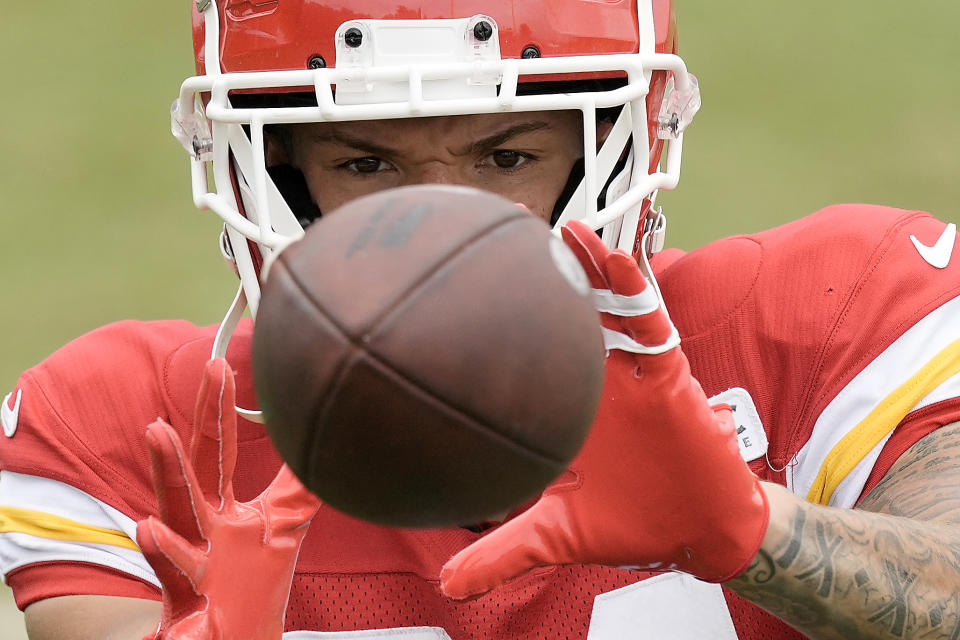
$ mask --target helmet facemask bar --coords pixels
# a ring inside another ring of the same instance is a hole
[[[336,104],[333,88],[350,71],[336,69],[228,74],[190,78],[184,85],[178,105],[194,106],[197,96],[207,92],[210,97],[204,113],[211,126],[212,153],[205,157],[195,152],[193,161],[194,199],[199,207],[214,210],[227,223],[242,279],[256,281],[257,275],[242,265],[237,234],[257,244],[265,257],[303,232],[266,172],[264,125],[347,121],[488,113],[578,109],[583,115],[585,177],[559,218],[558,225],[576,217],[596,230],[620,223],[619,237],[607,240],[632,251],[638,219],[620,222],[626,216],[637,218],[637,207],[659,189],[673,189],[679,177],[682,129],[668,142],[665,169],[648,175],[651,144],[648,135],[646,100],[651,69],[671,71],[680,91],[693,91],[696,85],[678,57],[670,54],[626,54],[499,61],[493,69],[499,73],[500,93],[488,98],[426,98],[422,87],[433,78],[468,77],[477,70],[474,65],[448,65],[426,69],[414,66],[370,69],[372,81],[407,82],[411,93],[407,101],[369,104]],[[613,90],[565,94],[517,95],[518,78],[529,75],[541,78],[556,74],[611,72],[627,72],[628,84]],[[312,86],[317,97],[317,107],[233,108],[229,101],[230,92]],[[608,198],[604,209],[598,210],[598,198],[628,145],[632,156],[623,170],[631,172],[629,189],[617,198]],[[596,113],[598,109],[623,106],[620,116],[598,151],[596,140]],[[205,162],[213,163],[214,191],[208,187]],[[254,313],[259,295],[258,290],[247,289],[247,297]],[[234,197],[234,170],[243,208]],[[174,118],[200,113],[181,109],[175,111]],[[241,126],[249,126],[249,138]]]

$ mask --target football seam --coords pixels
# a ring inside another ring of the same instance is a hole
[[[369,356],[371,360],[384,367],[401,379],[429,395],[433,401],[441,402],[443,406],[470,420],[476,425],[485,427],[491,432],[546,460],[562,462],[549,453],[513,439],[507,434],[499,430],[465,407],[441,399],[428,382],[412,372],[367,350],[362,342],[358,346]],[[403,312],[412,301],[419,290],[427,286],[435,279],[443,276],[443,272],[462,260],[470,259],[470,252],[480,243],[469,241],[459,247],[442,261],[425,277],[402,297],[370,327],[365,336],[373,338],[379,336],[379,330],[395,315]],[[530,214],[522,214],[491,226],[482,234],[477,234],[472,240],[489,235],[513,223],[522,223],[535,220]]]
[[[282,275],[288,278],[292,285],[302,294],[304,299],[309,302],[308,308],[321,317],[344,340],[348,349],[337,363],[329,383],[329,390],[338,389],[346,368],[345,363],[349,361],[356,348],[355,344],[337,323],[309,296],[299,280],[283,259],[281,255],[272,268],[272,277],[276,278]],[[312,429],[299,455],[298,469],[308,469],[315,439],[319,436],[317,429]],[[307,415],[317,415],[317,409],[323,409],[322,393]]]
[[[325,318],[351,348],[338,364],[331,381],[330,389],[325,402],[320,403],[311,414],[320,417],[327,414],[349,368],[348,364],[356,359],[357,350],[363,352],[369,359],[429,398],[468,420],[473,426],[486,428],[488,432],[541,459],[555,464],[564,462],[525,444],[514,440],[472,412],[444,401],[419,381],[403,377],[405,373],[393,365],[370,353],[365,347],[363,337],[373,334],[410,296],[429,283],[438,272],[458,258],[461,251],[479,238],[505,226],[528,219],[531,214],[518,210],[517,214],[484,227],[464,239],[439,260],[420,278],[414,282],[388,306],[363,335],[356,337],[349,334],[309,293],[295,272],[286,266],[283,253],[278,258],[291,281],[310,303],[312,308]],[[315,428],[303,455],[309,457],[319,430]]]
[[[355,363],[365,356],[372,366],[383,375],[400,383],[407,392],[443,409],[459,419],[462,424],[470,429],[487,437],[491,436],[513,449],[529,455],[540,461],[553,465],[566,465],[566,460],[558,459],[511,438],[480,418],[444,400],[431,390],[411,379],[395,367],[372,354],[360,345],[352,345],[352,350],[344,359],[345,363],[332,385],[329,400],[322,408],[323,413],[318,415],[318,423],[323,423],[336,402],[343,381]],[[314,436],[310,440],[309,453],[314,450]],[[320,431],[315,428],[314,435]]]
[[[489,234],[502,227],[507,226],[515,222],[529,219],[530,214],[519,210],[517,214],[505,219],[499,220],[492,224],[481,229],[461,242],[435,263],[422,277],[411,284],[402,294],[398,296],[387,306],[376,320],[367,330],[364,335],[372,335],[399,309],[405,305],[411,296],[431,282],[441,270],[458,259],[463,251],[478,239]]]

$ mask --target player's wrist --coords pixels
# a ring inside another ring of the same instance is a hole
[[[759,480],[755,480],[753,490],[741,494],[737,499],[725,499],[720,507],[711,513],[699,513],[704,518],[695,529],[702,533],[702,538],[693,541],[685,551],[677,568],[707,582],[725,582],[739,576],[751,566],[766,539],[770,516],[770,501]]]
[[[762,537],[747,562],[737,571],[721,582],[735,582],[754,568],[767,561],[772,553],[788,544],[795,533],[795,516],[807,503],[784,487],[774,483],[758,480],[758,486],[766,501],[766,516],[761,533]]]
[[[770,522],[770,499],[761,481],[754,476],[754,488],[749,497],[751,504],[749,508],[735,518],[738,523],[739,533],[735,546],[736,551],[735,556],[742,560],[727,574],[712,581],[717,582],[725,582],[745,572],[754,562],[766,538]]]
[[[811,505],[810,504],[783,486],[770,482],[760,481],[761,488],[767,497],[769,505],[769,516],[763,539],[758,551],[771,551],[782,545],[794,535],[796,517],[799,511]]]

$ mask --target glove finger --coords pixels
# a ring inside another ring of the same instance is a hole
[[[621,331],[621,324],[618,316],[604,311],[605,307],[604,297],[609,289],[605,267],[607,257],[610,251],[599,237],[591,228],[579,221],[571,221],[561,228],[561,234],[566,244],[572,251],[587,275],[591,286],[595,291],[595,304],[600,311],[601,324],[604,328],[613,331]]]
[[[201,550],[180,536],[169,527],[154,517],[150,517],[138,523],[137,532],[138,542],[147,558],[160,560],[159,564],[167,570],[171,568],[177,572],[178,576],[167,576],[174,580],[185,579],[189,581],[193,589],[197,588],[197,577],[201,574],[206,555]]]
[[[222,634],[214,619],[201,610],[192,614],[188,614],[167,630],[163,631],[163,640],[222,640]]]
[[[643,275],[635,259],[624,252],[618,250],[610,253],[605,260],[605,269],[612,293],[624,296],[637,296],[646,293],[655,296],[654,288]],[[657,300],[657,308],[651,312],[638,315],[621,317],[620,324],[629,336],[642,344],[653,346],[665,343],[673,333],[673,326],[662,304]]]
[[[271,530],[278,534],[284,534],[301,530],[304,535],[307,527],[321,505],[321,501],[315,495],[305,488],[289,467],[284,464],[269,486],[264,490],[262,497],[269,514]]]
[[[232,369],[224,358],[216,358],[208,361],[205,365],[195,409],[194,432],[191,450],[191,459],[202,492],[209,503],[222,507],[224,501],[233,501],[232,481],[237,457],[237,423],[235,383]]]
[[[202,543],[208,506],[197,488],[197,481],[192,467],[186,457],[182,443],[173,428],[160,419],[148,426],[145,436],[151,460],[151,474],[155,493],[158,500],[158,510],[160,517],[164,523],[186,539],[196,544]]]
[[[577,220],[569,222],[561,228],[561,235],[566,245],[572,250],[588,277],[591,287],[595,289],[604,289],[608,288],[604,267],[605,260],[609,250],[593,230],[585,224]]]
[[[166,604],[177,617],[195,610],[203,606],[203,596],[197,592],[195,580],[195,570],[199,565],[199,560],[189,553],[175,550],[187,544],[154,516],[138,522],[136,534],[137,541],[145,557],[155,572],[163,587]],[[191,571],[187,572],[183,566],[192,567]]]
[[[463,599],[484,593],[536,567],[571,562],[570,558],[558,550],[564,548],[566,518],[563,514],[562,502],[546,497],[525,513],[496,529],[453,556],[443,567],[440,574],[441,590],[446,596],[455,599]]]
[[[621,250],[614,250],[605,256],[604,268],[610,288],[613,293],[625,296],[640,295],[649,286],[636,261],[633,257]]]

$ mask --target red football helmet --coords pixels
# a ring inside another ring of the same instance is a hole
[[[602,233],[607,244],[642,253],[656,251],[664,220],[651,209],[658,189],[673,189],[678,179],[683,131],[700,105],[696,81],[676,54],[676,24],[672,0],[284,0],[194,0],[193,27],[197,74],[184,82],[172,110],[173,132],[192,156],[193,198],[198,207],[215,211],[226,222],[222,245],[241,276],[242,286],[232,316],[246,302],[256,314],[262,260],[302,233],[304,219],[264,165],[264,126],[280,123],[360,120],[513,111],[580,109],[584,119],[583,173],[555,209],[555,225],[579,218]],[[596,113],[615,113],[615,122],[604,143],[597,148]]]

